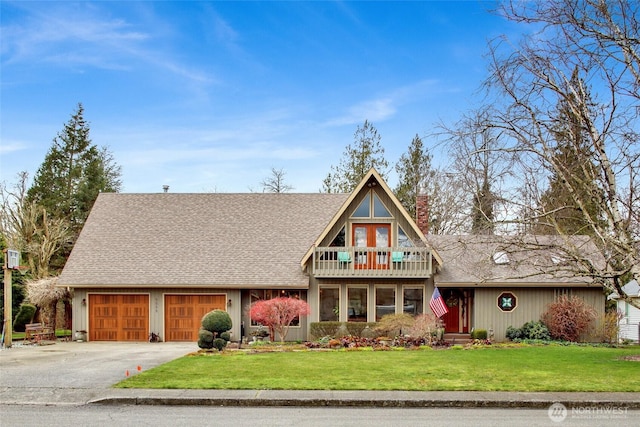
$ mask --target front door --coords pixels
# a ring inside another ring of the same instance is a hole
[[[391,241],[390,224],[355,224],[353,227],[353,244],[356,248],[355,268],[360,269],[387,269],[389,265],[389,254],[387,250],[382,251],[378,250],[358,250],[362,248],[389,248]]]
[[[441,291],[442,296],[448,308],[448,312],[441,318],[445,325],[445,332],[450,333],[469,333],[469,308],[472,304],[472,291],[457,289],[446,289]]]
[[[448,311],[442,318],[445,325],[445,332],[452,333],[460,333],[460,298],[458,290],[454,289],[447,289],[442,292],[443,298],[447,306]]]

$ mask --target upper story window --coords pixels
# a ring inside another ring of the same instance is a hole
[[[370,216],[370,206],[371,198],[370,194],[367,194],[364,199],[355,211],[352,216],[358,218],[369,218]]]
[[[352,216],[354,218],[391,218],[392,216],[389,211],[374,191],[369,192],[354,212]]]
[[[345,228],[344,225],[330,244],[329,246],[332,247],[344,247],[345,245]]]
[[[401,247],[414,247],[415,245],[400,226],[398,226],[398,234],[397,232],[398,246]]]

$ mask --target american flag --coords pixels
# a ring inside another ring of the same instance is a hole
[[[448,312],[448,309],[437,287],[435,287],[432,297],[429,303],[430,308],[431,308],[435,315],[439,318]]]

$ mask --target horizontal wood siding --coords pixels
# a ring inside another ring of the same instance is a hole
[[[474,296],[473,320],[472,327],[476,329],[493,329],[495,341],[506,341],[506,328],[510,326],[519,328],[526,322],[539,320],[546,309],[548,304],[554,301],[558,292],[553,288],[484,288],[482,289],[475,289]],[[585,302],[595,308],[599,318],[604,312],[604,297],[601,289],[572,288],[569,294],[583,298]],[[502,312],[497,305],[497,299],[502,292],[509,292],[515,295],[517,300],[517,307],[512,312]],[[567,288],[561,288],[563,292]]]
[[[640,309],[637,308],[624,301],[620,300],[618,302],[618,309],[624,316],[619,323],[619,337],[621,340],[628,339],[636,342],[640,342]]]

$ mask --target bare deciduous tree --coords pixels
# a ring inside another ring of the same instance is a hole
[[[290,191],[294,189],[294,187],[286,183],[284,178],[287,173],[282,169],[271,168],[271,175],[265,178],[261,183],[262,188],[263,192],[276,193],[285,193]]]
[[[520,213],[517,223],[524,229],[541,220],[540,216],[554,213],[537,210],[543,189],[533,187],[544,183],[541,177],[554,175],[563,187],[568,203],[582,213],[585,223],[605,262],[601,264],[579,256],[579,252],[567,247],[566,252],[581,268],[580,274],[587,274],[638,307],[620,288],[630,278],[640,279],[640,245],[638,241],[638,212],[640,208],[637,192],[640,187],[640,145],[638,141],[638,122],[640,94],[640,28],[639,15],[640,3],[621,0],[546,0],[531,2],[509,1],[503,4],[500,10],[501,15],[513,21],[528,25],[536,31],[516,45],[504,38],[498,39],[490,45],[491,75],[486,84],[490,94],[498,95],[491,101],[496,112],[491,117],[491,125],[505,135],[506,144],[500,150],[515,154],[514,178],[519,178],[526,197],[511,198],[510,213]],[[560,102],[585,131],[583,136],[589,150],[567,153],[576,156],[588,155],[582,177],[578,180],[557,154],[555,132],[558,123],[557,106]],[[598,201],[588,186],[598,187]],[[598,202],[598,210],[589,209],[589,204]],[[572,78],[576,69],[580,78]],[[593,217],[594,210],[602,217]]]
[[[28,179],[28,174],[24,172],[19,175],[19,182],[10,190],[3,185],[0,189],[1,206],[0,217],[0,226],[9,246],[21,251],[30,268],[30,276],[35,279],[41,279],[49,277],[51,260],[67,242],[71,236],[70,226],[67,220],[60,218],[51,218],[45,209],[26,198]]]
[[[433,171],[432,178],[428,186],[425,187],[425,192],[428,196],[429,222],[429,233],[438,235],[449,234],[462,234],[467,233],[471,229],[469,196],[456,173],[449,172],[443,169],[437,169]]]
[[[510,155],[500,150],[501,146],[501,133],[491,126],[491,118],[492,112],[490,108],[484,108],[470,113],[457,122],[452,128],[443,124],[440,126],[447,138],[448,149],[452,162],[449,172],[455,175],[466,196],[467,211],[470,216],[470,232],[474,234],[491,234],[495,231],[497,219],[501,214],[497,211],[502,205],[499,197],[502,193],[503,184],[509,177],[511,165]]]

